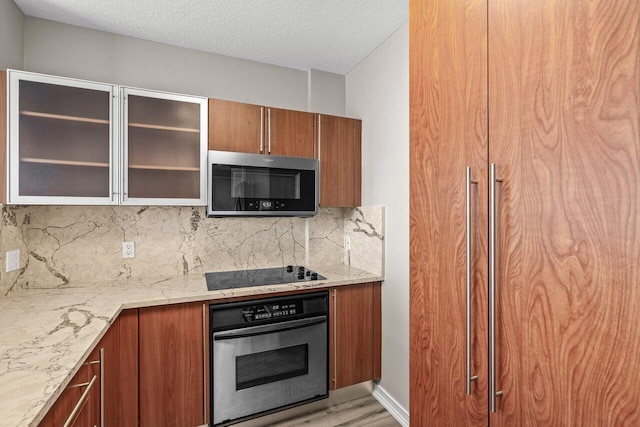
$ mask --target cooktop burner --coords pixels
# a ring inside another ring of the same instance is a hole
[[[280,284],[307,281],[324,280],[327,278],[302,266],[290,266],[284,267],[258,269],[216,272],[205,273],[208,290],[216,290]]]

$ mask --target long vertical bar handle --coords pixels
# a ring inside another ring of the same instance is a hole
[[[472,180],[471,173],[471,167],[466,167],[466,256],[466,331],[466,395],[471,395],[471,382],[477,380],[478,376],[472,374],[471,351],[471,320],[472,316],[471,307],[471,279],[472,257],[471,216],[471,184],[476,184],[479,182]]]
[[[334,299],[333,307],[334,309],[332,322],[333,324],[333,349],[334,369],[332,381],[334,385],[334,389],[337,389],[337,375],[338,371],[337,358],[337,325],[336,327],[337,321],[337,295],[335,287],[332,293],[333,301]]]
[[[264,145],[264,107],[260,107],[260,151],[261,155],[263,153]]]
[[[496,178],[496,164],[490,163],[489,190],[489,287],[489,352],[489,387],[490,409],[492,413],[496,413],[496,397],[503,395],[503,391],[496,391],[496,310],[495,306],[496,294],[496,190],[495,192],[496,182],[501,182],[504,180]]]
[[[202,328],[203,348],[203,410],[204,424],[208,426],[207,408],[208,410],[207,393],[207,365],[208,361],[207,354],[207,336],[208,332],[207,325],[207,316],[208,308],[207,304],[203,304]]]
[[[105,417],[105,384],[106,380],[105,375],[105,366],[104,368],[105,360],[105,353],[104,348],[99,348],[100,368],[100,427],[104,427],[105,425],[104,421]]]
[[[271,154],[271,108],[269,108],[267,109],[268,119],[268,154]]]

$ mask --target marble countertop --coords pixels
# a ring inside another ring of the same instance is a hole
[[[103,283],[72,283],[53,289],[27,289],[0,300],[0,426],[36,426],[62,392],[85,359],[123,309],[189,302],[213,300],[241,296],[262,295],[295,290],[314,289],[384,280],[381,276],[343,265],[333,266],[309,266],[328,280],[213,291],[207,291],[205,279],[201,274],[167,278],[133,279]]]

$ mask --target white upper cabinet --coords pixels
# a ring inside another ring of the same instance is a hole
[[[123,182],[122,203],[137,205],[206,205],[206,174],[208,110],[208,99],[202,98],[170,94],[130,88],[121,88],[123,118],[122,122],[123,156]]]
[[[9,71],[9,86],[8,202],[12,204],[117,204],[118,183],[115,177],[118,169],[117,138],[117,115],[117,86],[22,72]]]
[[[8,204],[106,205],[111,204],[146,205],[206,205],[206,170],[208,110],[206,98],[171,94],[16,71],[8,71],[9,130],[8,135]]]

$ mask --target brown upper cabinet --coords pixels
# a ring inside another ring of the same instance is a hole
[[[260,106],[216,99],[209,99],[209,150],[228,151],[260,154],[264,146],[264,108]]]
[[[313,158],[315,153],[314,132],[314,114],[305,112],[271,108],[265,108],[266,120],[266,131],[265,140],[266,152],[273,155]]]
[[[318,149],[318,158],[320,162],[320,207],[355,207],[361,205],[361,120],[318,114],[317,119]]]
[[[313,113],[280,109],[214,99],[209,99],[209,149],[214,150],[313,158],[315,153],[314,122],[314,117]]]

